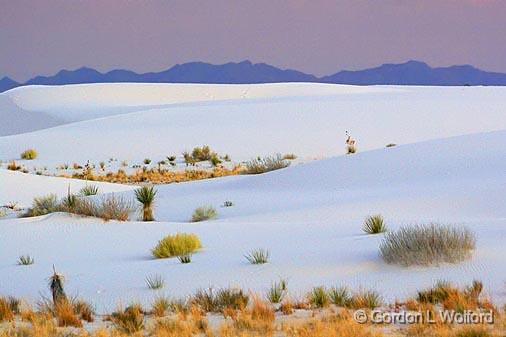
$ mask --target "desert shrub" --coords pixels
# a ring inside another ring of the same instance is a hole
[[[20,155],[22,159],[28,160],[32,160],[36,158],[38,154],[36,150],[34,149],[28,149],[23,152],[22,151],[21,155]]]
[[[147,158],[146,157],[143,161],[143,162],[145,165],[149,165],[151,163],[151,159]]]
[[[83,300],[76,299],[71,301],[74,308],[75,312],[80,318],[82,320],[84,320],[88,322],[93,322],[94,320],[94,316],[95,312],[91,304]]]
[[[153,186],[143,186],[135,190],[135,196],[138,202],[142,204],[143,208],[143,215],[142,217],[143,221],[154,221],[153,212],[153,205],[155,197],[157,193]]]
[[[79,316],[76,313],[74,305],[70,301],[65,299],[66,300],[61,300],[57,301],[54,305],[54,314],[57,321],[58,326],[63,327],[71,326],[76,327],[82,327],[82,323]]]
[[[354,145],[347,145],[346,148],[346,153],[348,154],[352,154],[356,153],[356,146]]]
[[[145,280],[147,285],[149,289],[155,290],[163,288],[165,284],[165,282],[162,276],[158,274],[153,275],[147,276]]]
[[[32,205],[23,216],[29,216],[27,217],[45,215],[51,213],[60,211],[60,207],[59,203],[55,194],[50,194],[48,195],[34,198]]]
[[[216,217],[217,216],[217,212],[215,208],[211,206],[204,206],[196,208],[192,216],[191,222],[198,222],[208,220]]]
[[[16,161],[12,161],[7,165],[7,169],[10,170],[17,171],[21,169],[21,166],[17,165]]]
[[[262,158],[259,157],[246,162],[246,170],[243,172],[246,174],[259,174],[288,167],[290,164],[289,162],[284,160],[280,154],[274,156],[270,156]]]
[[[14,318],[14,313],[10,304],[10,302],[7,298],[3,297],[0,297],[0,322],[8,321],[12,321]]]
[[[217,155],[215,152],[211,151],[210,147],[207,145],[205,145],[201,147],[195,147],[192,151],[192,157],[194,161],[207,161],[212,159],[213,155],[217,157]]]
[[[211,164],[215,167],[222,163],[222,161],[218,156],[217,154],[213,154],[210,159]]]
[[[171,301],[168,297],[162,296],[158,296],[160,297],[156,297],[151,307],[151,313],[156,317],[162,317],[166,315],[170,309],[171,307]]]
[[[298,157],[296,155],[292,153],[287,153],[289,154],[285,154],[282,159],[287,160],[294,160]]]
[[[381,295],[377,292],[373,290],[360,290],[351,297],[350,307],[358,309],[359,308],[366,308],[373,309],[380,306],[382,302]]]
[[[35,263],[34,258],[29,255],[23,255],[19,257],[17,263],[19,265],[31,265]]]
[[[223,207],[232,207],[234,205],[232,201],[227,200],[227,202],[226,200],[223,204]]]
[[[98,186],[94,185],[87,185],[80,189],[80,194],[84,196],[90,196],[95,195],[97,194],[99,189]]]
[[[480,296],[483,288],[482,282],[474,280],[472,284],[462,289],[458,288],[446,281],[438,281],[430,288],[418,292],[417,301],[421,303],[440,304],[445,308],[443,309],[460,311],[481,308],[491,308],[489,302],[480,300]]]
[[[376,234],[384,232],[387,230],[382,216],[378,214],[379,215],[374,215],[367,217],[364,223],[363,227],[363,231],[368,234]]]
[[[398,231],[387,233],[383,241],[380,246],[380,251],[383,258],[387,263],[401,264],[405,266],[416,265],[426,265],[442,263],[442,262],[455,263],[468,258],[475,247],[475,237],[466,227],[454,227],[446,225],[432,224],[409,227],[402,227]]]
[[[141,331],[144,327],[144,314],[142,309],[140,305],[136,304],[132,304],[123,310],[118,310],[111,314],[110,318],[115,328],[124,333],[129,334],[133,334]]]
[[[191,263],[192,258],[192,254],[183,254],[185,255],[181,255],[177,256],[178,259],[182,264],[186,264]]]
[[[200,289],[192,296],[191,301],[192,304],[198,307],[205,312],[222,312],[226,309],[231,309],[235,310],[243,308],[248,304],[249,296],[244,293],[242,289],[228,288],[219,289],[215,291],[212,287],[207,289]]]
[[[101,199],[97,200],[76,197],[74,206],[70,208],[63,207],[64,210],[70,213],[86,216],[89,216],[101,218],[106,221],[113,220],[124,221],[128,220],[130,212],[132,212],[133,208],[132,203],[122,197],[118,197],[113,194],[109,195],[104,195]]]
[[[265,249],[256,249],[254,250],[244,256],[251,264],[263,264],[268,262],[269,256],[269,251]]]
[[[271,286],[267,293],[267,298],[269,302],[274,303],[280,303],[283,299],[285,296],[287,292],[287,283],[285,280],[281,280],[278,282],[274,282]]]
[[[329,298],[327,291],[324,286],[319,286],[321,287],[316,287],[312,289],[308,295],[309,303],[314,307],[319,308],[323,308],[328,306],[330,301]]]
[[[197,235],[193,234],[182,233],[178,233],[174,235],[169,235],[160,240],[156,246],[152,249],[152,253],[155,258],[165,258],[179,256],[192,253],[196,251],[202,247],[200,240]]]
[[[217,303],[216,296],[212,288],[207,289],[198,289],[192,297],[190,301],[192,304],[197,306],[205,312],[216,312],[218,307]]]
[[[351,303],[352,299],[352,297],[351,293],[347,287],[341,286],[343,287],[333,287],[329,290],[328,295],[329,297],[331,302],[337,306],[344,307],[349,307]]]
[[[394,147],[398,145],[394,143],[390,143],[386,145],[387,148],[392,147]]]

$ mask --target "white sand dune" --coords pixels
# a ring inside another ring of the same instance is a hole
[[[41,112],[59,120],[78,120],[82,121],[28,133],[0,137],[0,160],[6,161],[18,158],[21,151],[33,146],[41,155],[29,165],[53,165],[76,162],[83,164],[88,159],[95,163],[112,158],[139,163],[146,157],[156,161],[203,144],[208,144],[222,154],[227,153],[235,160],[244,160],[261,155],[292,152],[303,158],[319,158],[342,154],[344,150],[344,132],[349,129],[358,141],[359,151],[384,147],[388,143],[404,144],[445,137],[496,130],[506,129],[506,115],[504,111],[506,87],[360,87],[301,83],[297,84],[246,85],[192,85],[118,84],[84,85],[56,87],[27,87],[5,92],[19,107],[34,114]]]
[[[184,296],[201,287],[239,286],[264,293],[273,281],[286,277],[292,295],[300,295],[315,285],[348,285],[354,288],[364,287],[377,289],[389,300],[414,295],[417,289],[428,286],[438,279],[447,279],[460,284],[469,283],[475,278],[483,280],[486,292],[497,302],[505,302],[504,241],[506,237],[506,211],[504,207],[506,154],[506,130],[437,140],[362,153],[299,165],[257,176],[241,176],[179,184],[160,186],[154,214],[160,222],[146,223],[135,222],[121,223],[56,214],[38,218],[0,220],[0,287],[4,293],[35,299],[45,290],[47,277],[53,263],[67,276],[67,291],[88,298],[102,311],[133,300],[149,303],[156,295]],[[468,226],[477,236],[477,248],[471,260],[459,264],[422,268],[404,268],[385,264],[378,255],[378,247],[383,235],[364,235],[360,230],[365,215],[382,212],[391,230],[402,225],[434,221]],[[182,265],[175,259],[152,260],[150,250],[163,235],[176,232],[194,232],[202,238],[204,249],[195,255],[192,264]],[[188,223],[193,208],[206,204],[215,206],[219,212],[219,219],[198,223]],[[272,257],[270,263],[259,266],[249,265],[242,255],[254,248],[269,248]],[[164,276],[167,286],[160,292],[148,290],[143,279],[154,272]],[[33,255],[37,263],[26,267],[16,266],[15,261],[20,254]],[[226,200],[234,201],[234,207],[219,207]],[[45,185],[42,179],[38,188]]]

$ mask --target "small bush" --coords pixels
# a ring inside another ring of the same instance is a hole
[[[98,186],[94,185],[87,185],[80,189],[80,194],[84,196],[90,196],[95,195],[97,194],[99,189]]]
[[[19,257],[17,263],[19,265],[31,265],[35,263],[34,258],[29,255],[23,255]]]
[[[265,249],[256,249],[245,255],[245,258],[252,264],[263,264],[268,262],[269,256],[269,251]]]
[[[351,293],[347,287],[333,287],[329,290],[328,294],[331,301],[331,302],[337,306],[344,307],[349,307],[352,301],[352,297]]]
[[[134,304],[129,306],[123,310],[119,310],[111,314],[110,318],[116,329],[124,333],[129,334],[134,334],[143,330],[144,326],[144,316],[141,306],[136,304]]]
[[[290,164],[289,162],[284,160],[280,154],[274,156],[270,156],[262,158],[259,157],[246,162],[246,170],[243,172],[246,174],[259,174],[288,167]]]
[[[158,274],[154,274],[156,275],[153,275],[146,277],[146,283],[149,289],[155,290],[163,288],[165,284],[165,282],[162,276]]]
[[[28,149],[21,153],[21,158],[27,160],[32,160],[37,158],[38,154],[36,150],[34,149]]]
[[[92,322],[94,321],[94,317],[95,312],[91,304],[83,300],[77,300],[77,299],[72,301],[73,306],[76,313],[80,318],[80,319],[84,320],[88,322]]]
[[[213,152],[208,145],[205,145],[201,147],[195,147],[192,152],[192,158],[196,161],[207,161],[212,159],[213,155],[217,157],[216,153]]]
[[[390,143],[386,145],[387,148],[392,147],[394,147],[398,145],[394,143]]]
[[[222,163],[221,159],[219,158],[217,154],[213,154],[211,157],[210,161],[212,166],[215,167]]]
[[[54,309],[54,313],[59,327],[66,327],[70,326],[77,327],[82,327],[82,323],[79,316],[76,313],[74,305],[70,301],[65,299],[66,300],[60,300],[55,303]]]
[[[308,296],[309,300],[309,303],[314,307],[319,308],[323,308],[328,306],[330,301],[326,290],[325,287],[321,286],[320,287],[316,287],[312,289]]]
[[[232,201],[227,201],[229,200],[225,201],[223,204],[223,207],[232,207],[234,205]]]
[[[363,227],[363,231],[368,234],[376,234],[384,232],[387,230],[382,216],[378,214],[379,215],[374,215],[367,217],[364,223]]]
[[[151,313],[156,317],[162,317],[166,315],[171,307],[171,301],[169,298],[162,296],[155,298],[151,308]]]
[[[17,165],[18,164],[14,161],[11,161],[7,166],[7,168],[8,170],[17,171],[21,169],[21,166]]]
[[[468,258],[475,247],[475,237],[466,227],[454,227],[446,225],[430,224],[410,227],[404,227],[395,232],[387,233],[383,241],[380,246],[380,251],[383,258],[387,263],[392,263],[406,266],[415,265],[428,265],[441,263],[445,262],[450,263],[455,263]]]
[[[289,154],[285,154],[283,157],[284,160],[294,160],[298,157],[296,155],[292,153],[287,153]]]
[[[208,220],[217,217],[217,213],[216,209],[211,206],[203,206],[196,209],[195,210],[192,216],[191,222],[198,222]]]
[[[378,292],[371,290],[361,290],[353,295],[351,300],[350,307],[358,309],[359,308],[366,308],[373,309],[380,306],[382,302],[381,296]]]
[[[219,289],[215,291],[211,288],[206,289],[199,289],[191,299],[191,303],[197,306],[205,312],[222,312],[226,309],[231,309],[235,310],[243,308],[248,304],[249,298],[241,289],[227,288]]]
[[[143,221],[154,221],[153,213],[153,209],[152,209],[155,197],[157,193],[153,186],[143,186],[135,191],[136,200],[143,205],[143,215],[142,217]]]
[[[10,304],[10,302],[7,298],[1,297],[0,298],[0,322],[9,321],[15,320],[14,319],[14,313]]]
[[[143,162],[145,165],[149,165],[151,163],[151,159],[147,158],[143,160]]]
[[[346,153],[348,154],[352,154],[356,153],[356,146],[354,145],[347,145],[346,148]]]
[[[32,204],[32,208],[28,209],[24,216],[38,216],[45,215],[51,213],[60,211],[60,206],[58,202],[56,194],[50,194],[48,195],[34,198]]]
[[[267,299],[272,303],[280,303],[283,299],[285,296],[287,292],[287,283],[284,279],[279,282],[274,282],[267,293]]]
[[[174,235],[169,235],[160,240],[155,248],[152,249],[152,253],[155,258],[166,258],[184,255],[192,253],[196,251],[202,247],[200,240],[197,235],[193,234],[179,233]]]

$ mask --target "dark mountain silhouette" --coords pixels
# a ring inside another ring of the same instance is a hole
[[[440,86],[457,85],[506,85],[506,74],[489,72],[482,71],[469,65],[454,66],[448,67],[432,68],[425,63],[417,61],[409,61],[402,64],[385,64],[378,67],[364,70],[354,71],[341,71],[333,75],[322,77],[321,81],[327,83],[356,84],[354,85],[372,85],[376,84],[391,85],[436,85]]]
[[[55,85],[89,83],[133,82],[156,83],[202,83],[235,84],[258,83],[293,82],[314,82],[344,84],[365,85],[437,85],[445,86],[452,85],[506,85],[506,74],[483,71],[469,65],[432,68],[425,63],[417,61],[410,61],[400,64],[385,64],[375,68],[356,71],[341,71],[335,74],[318,78],[312,75],[289,69],[284,70],[264,63],[253,64],[249,60],[237,63],[229,63],[218,65],[200,62],[192,62],[174,66],[164,71],[139,74],[131,71],[118,69],[105,73],[101,73],[91,68],[83,67],[76,70],[62,70],[52,76],[37,76],[22,84],[16,82],[6,77],[0,80],[0,92],[22,85]]]
[[[6,91],[20,85],[19,83],[13,80],[8,77],[2,77],[4,78],[0,79],[0,92]]]

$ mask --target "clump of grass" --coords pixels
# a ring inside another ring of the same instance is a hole
[[[491,337],[492,335],[483,327],[465,326],[455,333],[455,337]]]
[[[99,189],[98,186],[94,185],[87,185],[80,189],[80,194],[84,196],[90,196],[95,195],[97,194]]]
[[[9,299],[4,297],[0,297],[0,322],[9,321],[15,320],[14,319],[14,312],[11,307]]]
[[[142,309],[140,305],[136,304],[132,304],[123,310],[118,310],[111,314],[110,318],[115,328],[124,333],[129,334],[134,334],[139,332],[143,330],[144,326],[144,314]]]
[[[65,299],[66,300],[61,300],[57,301],[54,305],[54,313],[57,323],[59,327],[70,327],[68,326],[77,327],[82,327],[82,323],[80,318],[76,312],[74,305],[69,300]]]
[[[446,225],[432,224],[427,225],[420,225],[409,227],[403,227],[397,231],[393,232],[387,233],[383,241],[380,246],[380,251],[383,258],[387,263],[399,264],[404,266],[417,265],[426,265],[437,264],[445,262],[450,263],[455,263],[468,258],[475,247],[475,239],[474,234],[464,227],[455,227]]]
[[[232,207],[234,205],[232,201],[227,200],[227,202],[226,200],[223,204],[223,207]]]
[[[24,151],[20,155],[22,159],[28,160],[32,160],[37,158],[38,154],[36,150],[34,149],[28,149]]]
[[[84,320],[88,322],[93,322],[94,320],[94,316],[95,312],[91,304],[83,300],[73,300],[72,304],[76,313],[80,318],[80,319]]]
[[[281,280],[278,282],[274,282],[271,286],[267,293],[267,297],[268,301],[275,304],[281,302],[285,296],[287,292],[287,283],[285,280]]]
[[[23,255],[19,257],[17,263],[19,265],[31,265],[35,263],[35,262],[34,258],[29,255]]]
[[[201,147],[195,147],[192,152],[192,157],[194,161],[205,161],[212,160],[213,155],[217,158],[217,154],[213,152],[209,146],[205,145]]]
[[[147,285],[149,289],[155,290],[163,288],[165,284],[165,282],[162,276],[158,274],[153,275],[147,276],[145,280]]]
[[[151,159],[147,158],[146,157],[143,161],[143,162],[145,165],[149,165],[151,163]]]
[[[171,300],[167,297],[163,296],[158,296],[160,297],[156,297],[151,307],[151,313],[156,317],[161,317],[165,316],[168,312],[172,305],[172,304]]]
[[[352,297],[351,293],[347,287],[342,286],[340,287],[333,287],[329,290],[328,295],[329,297],[331,302],[337,306],[344,307],[349,307],[352,301]]]
[[[135,196],[138,202],[142,204],[143,210],[142,209],[143,214],[142,217],[143,221],[154,221],[153,212],[153,205],[155,197],[157,193],[153,186],[143,186],[135,191]]]
[[[288,167],[291,164],[287,161],[279,154],[273,156],[269,156],[262,158],[258,157],[247,162],[246,163],[246,170],[243,172],[246,174],[259,174]]]
[[[351,300],[350,307],[355,308],[366,308],[373,309],[378,307],[381,305],[382,301],[381,295],[377,292],[373,290],[364,290],[362,289],[353,295]]]
[[[183,254],[185,255],[180,255],[177,257],[179,261],[183,264],[186,264],[191,263],[192,258],[192,254]]]
[[[387,148],[392,147],[394,147],[398,145],[394,143],[390,143],[386,145]]]
[[[316,287],[312,289],[310,293],[308,295],[309,303],[314,307],[319,308],[323,308],[328,306],[330,302],[330,300],[326,289],[322,286],[318,287]]]
[[[215,208],[211,206],[203,206],[196,209],[195,209],[194,213],[193,213],[191,221],[194,222],[198,222],[208,220],[217,217],[217,212]]]
[[[356,149],[357,150],[355,145],[352,145],[350,144],[346,146],[346,153],[348,154],[352,154],[356,153]]]
[[[268,250],[264,249],[257,249],[253,250],[249,253],[245,255],[245,258],[252,264],[263,264],[268,262],[269,256],[270,255]]]
[[[17,165],[16,161],[12,160],[14,161],[9,162],[9,165],[8,163],[7,168],[8,170],[17,171],[21,169],[21,166],[19,165]]]
[[[363,227],[363,231],[368,234],[376,234],[384,232],[387,230],[385,223],[384,225],[384,220],[382,216],[378,214],[379,215],[376,215],[368,216],[365,221]]]
[[[173,235],[169,235],[160,240],[156,246],[152,249],[152,253],[155,258],[167,258],[171,257],[180,256],[192,253],[203,247],[202,246],[200,240],[197,235],[193,234],[181,233]]]
[[[250,297],[244,293],[242,289],[228,288],[218,289],[216,292],[212,287],[207,289],[200,289],[192,296],[191,301],[192,304],[197,306],[205,312],[222,312],[226,309],[230,309],[237,310],[246,307]]]
[[[60,207],[59,203],[55,194],[50,194],[48,195],[34,198],[32,205],[23,216],[29,216],[27,217],[45,215],[51,213],[60,211]]]

